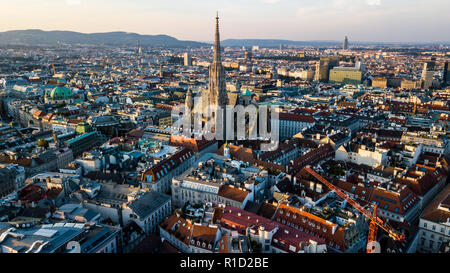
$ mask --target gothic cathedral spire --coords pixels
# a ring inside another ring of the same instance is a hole
[[[214,54],[214,63],[221,63],[220,46],[220,42],[219,25],[219,20],[218,13],[217,11],[216,22],[216,28],[215,37]]]
[[[220,44],[219,23],[219,18],[217,12],[216,21],[215,41],[214,48],[214,58],[209,71],[209,83],[207,105],[215,105],[225,107],[228,103],[228,99],[226,91],[225,72],[221,60],[221,48]]]

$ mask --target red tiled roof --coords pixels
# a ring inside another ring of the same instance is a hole
[[[277,226],[279,224],[269,219],[238,208],[231,206],[226,206],[223,210],[222,216],[220,219],[221,225],[229,229],[240,231],[242,234],[246,229],[246,228],[251,226],[258,227],[264,227],[264,231],[273,231]]]
[[[42,187],[35,185],[30,185],[18,192],[19,199],[23,202],[29,203],[33,202],[37,202],[41,200],[45,197],[45,193]]]
[[[48,122],[52,119],[53,115],[53,114],[50,113],[45,115],[41,118],[44,120]]]
[[[408,177],[406,178],[399,178],[395,181],[408,186],[409,189],[419,196],[423,196],[427,194],[445,175],[446,177],[446,171],[442,168],[431,168],[424,166],[427,170],[423,176],[415,177],[414,174],[416,172],[410,171],[407,173]]]
[[[319,245],[326,244],[325,240],[298,230],[289,226],[280,224],[279,229],[273,236],[271,245],[288,253],[298,253],[298,251],[302,250],[304,246],[310,245],[310,240],[316,241]]]
[[[260,230],[270,232],[278,229],[273,236],[272,245],[287,252],[297,252],[301,250],[302,246],[308,245],[310,240],[314,240],[319,244],[325,244],[325,240],[313,235],[288,226],[250,212],[230,206],[223,209],[223,214],[220,220],[223,227],[240,232],[241,234],[245,234],[248,227],[253,229],[257,235]],[[226,243],[224,240],[223,244],[219,242],[219,253],[221,249],[220,246]],[[295,251],[290,248],[295,246]]]
[[[213,249],[215,242],[216,236],[218,231],[217,227],[206,226],[197,224],[194,224],[191,236],[190,245],[192,245],[196,247],[205,249],[211,251],[215,250]]]
[[[315,120],[312,116],[308,115],[303,115],[291,113],[279,113],[279,120],[284,120],[309,123],[314,123],[315,121]]]
[[[232,158],[259,166],[263,167],[272,171],[285,172],[286,172],[286,168],[287,167],[276,164],[262,160],[256,159],[256,157],[252,149],[229,144],[228,146],[230,150],[230,154]],[[222,145],[217,151],[216,153],[220,155],[224,155],[224,145]]]
[[[228,146],[230,151],[230,155],[234,158],[244,162],[253,163],[255,162],[255,156],[252,149],[229,144]],[[220,155],[224,155],[224,144],[218,149],[216,153]]]
[[[15,159],[11,159],[8,155],[1,154],[3,155],[0,155],[0,163],[9,164],[17,164],[24,167],[30,167],[32,163],[33,160],[30,158],[20,158],[16,160]]]
[[[142,174],[141,179],[141,180],[145,182],[147,174],[152,176],[152,181],[157,181],[171,171],[176,168],[182,163],[189,158],[194,155],[193,151],[183,148],[182,149],[171,156],[161,161]],[[158,173],[159,175],[160,178],[158,178]]]
[[[340,180],[337,184],[337,186],[348,193],[358,196],[358,201],[370,202],[369,201],[370,197],[372,190],[373,189],[369,188],[355,184],[345,181]]]
[[[293,226],[301,231],[305,231],[312,235],[320,238],[328,244],[333,243],[332,247],[344,251],[345,249],[345,240],[344,229],[333,223],[314,215],[299,209],[282,204],[280,204],[276,213],[274,217],[274,220],[280,223],[286,222],[285,224],[292,227]]]
[[[373,188],[370,199],[370,202],[378,202],[379,209],[387,210],[388,211],[402,215],[405,215],[408,211],[410,209],[419,201],[419,198],[407,187],[402,186],[405,188],[399,189],[400,193],[395,192],[382,189],[377,187]]]
[[[298,173],[301,169],[307,165],[312,164],[314,164],[320,162],[320,161],[330,157],[334,157],[334,152],[335,152],[331,144],[326,144],[314,149],[300,157],[295,160],[294,160],[293,164],[289,164],[289,170],[288,170],[290,174],[294,174]]]
[[[193,138],[188,138],[181,136],[179,136],[171,135],[169,145],[174,146],[181,146],[194,151],[198,152],[208,147],[216,142],[216,140],[213,140],[209,141],[205,139],[199,140],[197,140]]]
[[[172,233],[176,236],[178,235],[177,239],[183,243],[187,246],[189,245],[191,236],[192,229],[193,225],[189,223],[186,219],[179,217],[178,216],[174,214],[160,224],[160,227],[167,231],[168,233]]]
[[[241,203],[245,200],[249,193],[247,190],[242,189],[233,187],[229,185],[224,185],[219,188],[218,195],[225,198],[236,201]]]

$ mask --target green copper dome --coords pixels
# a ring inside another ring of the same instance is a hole
[[[50,98],[53,100],[64,100],[73,98],[73,94],[71,90],[68,88],[64,86],[57,86],[52,90],[50,94]]]
[[[241,93],[243,96],[251,96],[252,94],[250,90],[248,89],[247,89]]]
[[[92,131],[92,127],[91,126],[88,122],[84,121],[85,122],[80,122],[76,127],[75,131],[79,134],[84,134]]]

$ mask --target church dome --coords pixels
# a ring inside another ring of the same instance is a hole
[[[50,94],[50,98],[53,100],[64,100],[73,98],[73,94],[71,90],[65,86],[57,86],[52,90]]]
[[[75,131],[79,134],[84,134],[92,131],[92,127],[91,126],[88,122],[84,121],[82,122],[80,122],[76,127]]]
[[[252,94],[250,90],[248,89],[247,89],[240,94],[243,96],[251,96]]]

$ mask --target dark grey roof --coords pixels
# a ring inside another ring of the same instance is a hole
[[[91,229],[89,233],[87,234],[85,239],[81,243],[81,247],[82,253],[95,253],[99,249],[109,242],[118,235],[119,229],[117,228],[105,226],[99,227],[101,226],[96,226],[95,228]]]
[[[158,208],[167,202],[171,199],[171,197],[167,195],[152,191],[146,193],[138,199],[130,204],[129,207],[141,218],[145,218],[150,214],[152,213]]]

